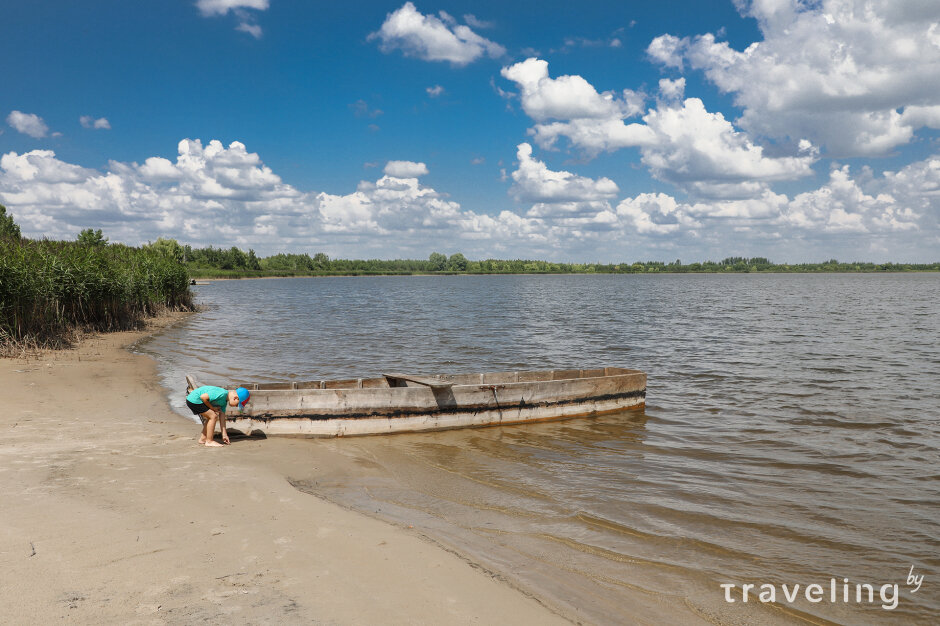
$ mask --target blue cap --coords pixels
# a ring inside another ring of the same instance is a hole
[[[243,408],[245,404],[249,402],[250,397],[250,393],[245,387],[240,387],[235,390],[239,399],[239,408]]]

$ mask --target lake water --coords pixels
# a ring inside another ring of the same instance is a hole
[[[593,419],[415,435],[290,442],[328,456],[289,471],[294,485],[354,509],[414,528],[578,621],[613,624],[638,620],[731,623],[937,623],[940,606],[940,274],[838,275],[646,275],[329,278],[223,281],[193,288],[206,310],[140,347],[157,359],[172,402],[183,416],[182,373],[220,384],[233,380],[271,381],[376,376],[387,370],[426,373],[621,366],[648,372],[647,409]],[[764,604],[758,598],[762,584],[774,585],[777,602]],[[872,584],[874,599],[857,601],[857,584]],[[907,584],[911,567],[924,580],[917,591]],[[791,603],[783,593],[798,583],[801,589]],[[803,594],[809,584],[820,584],[822,593]],[[743,603],[742,584],[756,584]]]

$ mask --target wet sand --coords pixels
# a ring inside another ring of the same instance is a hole
[[[0,515],[0,623],[38,624],[58,620],[81,623],[315,623],[452,624],[491,623],[548,624],[569,622],[534,598],[502,582],[499,576],[422,537],[418,531],[371,519],[295,489],[285,477],[283,450],[296,444],[236,438],[228,448],[207,449],[197,445],[198,427],[170,410],[150,359],[123,348],[179,318],[171,315],[154,323],[148,332],[118,333],[90,338],[74,350],[46,354],[38,358],[0,360],[0,381],[4,409],[0,414],[0,492],[4,497]]]

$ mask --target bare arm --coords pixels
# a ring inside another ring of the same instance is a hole
[[[226,424],[226,415],[224,411],[219,411],[219,421],[223,442],[227,444],[231,442],[227,433]]]
[[[224,441],[228,442],[228,437],[225,425],[225,414],[222,410],[215,407],[210,403],[208,393],[203,393],[200,398],[210,411],[214,411],[219,420],[220,427]]]
[[[216,411],[215,407],[212,406],[210,402],[208,393],[203,393],[200,397],[200,398],[205,405],[210,409],[208,410]]]

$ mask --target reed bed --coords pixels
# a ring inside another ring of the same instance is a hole
[[[135,248],[122,245],[84,245],[74,242],[21,240],[0,238],[0,354],[15,354],[25,347],[56,348],[68,346],[81,333],[91,331],[113,331],[137,328],[144,319],[166,310],[192,310],[193,306],[187,270],[179,260],[150,247]]]

